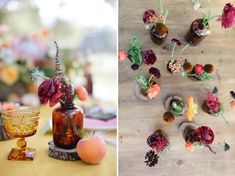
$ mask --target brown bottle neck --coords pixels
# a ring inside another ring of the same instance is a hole
[[[70,104],[64,103],[66,104],[60,103],[62,108],[69,109],[70,109],[74,108],[74,103],[68,103]]]

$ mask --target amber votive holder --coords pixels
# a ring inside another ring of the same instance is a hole
[[[35,156],[35,150],[36,149],[27,147],[27,143],[25,140],[26,137],[28,137],[32,136],[36,133],[39,121],[40,108],[38,107],[20,107],[15,110],[7,110],[2,112],[2,116],[5,128],[8,135],[15,138],[19,138],[17,141],[17,147],[11,149],[10,153],[8,155],[8,160],[33,160]]]

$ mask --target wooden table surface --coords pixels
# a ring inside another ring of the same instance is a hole
[[[122,176],[148,176],[152,175],[159,176],[229,176],[235,175],[235,110],[227,109],[224,115],[232,122],[232,126],[227,127],[221,117],[212,117],[205,113],[200,108],[198,114],[194,120],[197,124],[210,126],[215,131],[215,139],[213,147],[217,154],[213,154],[207,149],[198,149],[193,152],[189,152],[184,149],[184,139],[178,133],[178,124],[187,118],[179,116],[172,125],[165,125],[162,119],[162,115],[165,111],[163,106],[164,100],[169,94],[178,94],[185,98],[192,94],[197,102],[201,105],[205,94],[204,87],[212,88],[216,85],[219,89],[219,97],[221,101],[226,100],[229,96],[229,90],[235,90],[235,28],[225,30],[221,28],[220,24],[214,21],[210,24],[212,32],[200,45],[187,49],[183,57],[187,57],[193,64],[199,63],[204,64],[211,63],[216,65],[216,71],[213,75],[213,80],[203,87],[200,82],[192,81],[188,78],[170,75],[166,69],[166,63],[169,59],[171,55],[171,50],[165,49],[161,46],[156,45],[151,41],[149,33],[144,27],[142,20],[142,15],[144,11],[151,8],[156,9],[157,4],[157,0],[119,0],[119,50],[127,49],[128,39],[134,34],[142,41],[143,49],[152,49],[156,52],[158,60],[154,65],[161,70],[162,76],[158,82],[161,87],[161,93],[155,100],[144,102],[136,98],[134,94],[134,88],[136,84],[134,80],[135,76],[140,73],[147,74],[148,71],[147,66],[142,65],[139,70],[133,72],[130,68],[130,62],[127,60],[119,63],[119,142],[119,174]],[[176,38],[183,40],[184,36],[188,30],[191,23],[196,18],[201,17],[200,13],[194,11],[189,0],[164,0],[164,5],[169,11],[169,15],[167,21],[167,25],[169,29],[169,35],[165,44],[169,44],[172,38]],[[146,143],[146,138],[158,128],[162,128],[167,133],[171,143],[171,149],[156,167],[150,168],[144,164],[144,157],[149,148]],[[222,0],[214,0],[212,6],[212,14],[221,14],[224,4],[228,1]],[[223,145],[218,144],[223,142],[226,141],[231,147],[230,151],[224,152]]]

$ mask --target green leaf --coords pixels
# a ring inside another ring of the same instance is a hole
[[[143,61],[142,60],[142,48],[140,40],[136,37],[135,36],[130,39],[128,49],[127,54],[131,56],[131,61],[134,65],[135,64],[141,65]]]
[[[147,78],[143,75],[138,75],[136,78],[136,80],[138,84],[139,85],[141,90],[146,91],[147,91],[148,87],[149,89],[150,84]]]

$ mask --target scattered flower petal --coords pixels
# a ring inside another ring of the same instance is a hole
[[[161,76],[160,70],[154,67],[151,67],[149,70],[149,74],[151,74],[155,76],[155,77],[159,79]]]
[[[181,46],[183,44],[180,42],[181,41],[175,38],[174,37],[171,41],[171,42],[176,44],[177,46]]]
[[[230,102],[230,104],[231,108],[235,109],[235,101],[234,100]]]
[[[125,51],[122,50],[118,52],[118,60],[121,61],[125,60],[127,57],[127,55]]]

